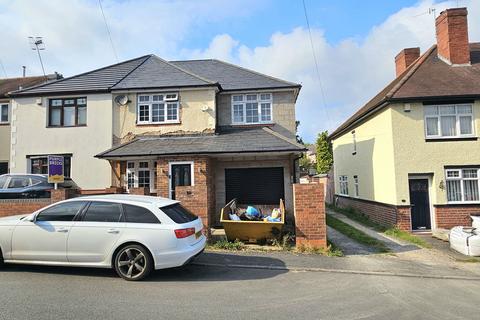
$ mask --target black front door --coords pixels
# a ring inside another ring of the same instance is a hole
[[[175,190],[176,186],[191,186],[191,178],[192,174],[191,169],[191,164],[172,164],[171,167],[171,199],[175,199]]]
[[[412,230],[427,230],[431,229],[429,194],[428,190],[429,184],[428,179],[410,179],[409,182],[410,200],[411,208]]]

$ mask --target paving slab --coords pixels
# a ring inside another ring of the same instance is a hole
[[[327,237],[329,241],[330,241],[342,251],[344,255],[366,255],[376,253],[375,249],[359,243],[331,227],[327,226]]]

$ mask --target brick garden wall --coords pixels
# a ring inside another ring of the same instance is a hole
[[[448,205],[446,206],[434,206],[435,210],[436,224],[437,228],[442,228],[449,229],[455,226],[471,226],[471,220],[470,216],[473,215],[480,216],[480,205]]]
[[[395,226],[402,230],[409,231],[411,230],[411,223],[410,206],[397,206],[370,201],[346,197],[337,195],[336,205],[341,208],[347,209],[352,208],[368,217],[372,221],[385,226]]]
[[[0,199],[0,217],[24,214],[29,214],[34,212],[53,203],[77,196],[73,191],[75,190],[59,189],[57,190],[51,190],[51,198],[33,199]]]
[[[311,183],[307,184],[293,184],[294,196],[295,226],[296,240],[296,246],[304,245],[314,247],[327,247],[326,221],[324,195],[324,188],[323,184],[315,183]]]

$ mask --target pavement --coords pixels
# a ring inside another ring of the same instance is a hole
[[[332,260],[334,265],[351,264],[348,258],[332,258],[315,256],[266,253],[245,253],[241,254],[210,252],[200,256],[194,264],[180,268],[156,271],[147,281],[133,283],[118,279],[112,270],[9,265],[0,270],[0,319],[212,319],[392,319],[471,319],[478,315],[478,302],[480,298],[479,282],[470,280],[421,278],[347,273],[298,271],[285,269],[272,269],[214,266],[204,264],[222,261],[270,265],[282,264],[287,267],[293,264],[318,265],[326,266]]]

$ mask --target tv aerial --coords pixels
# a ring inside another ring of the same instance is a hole
[[[45,45],[42,37],[36,37],[30,36],[32,37],[27,37],[29,38],[29,42],[32,50],[36,50],[38,55],[39,60],[41,65],[44,76],[46,76],[46,75],[43,63],[40,52],[41,50],[45,50]]]

